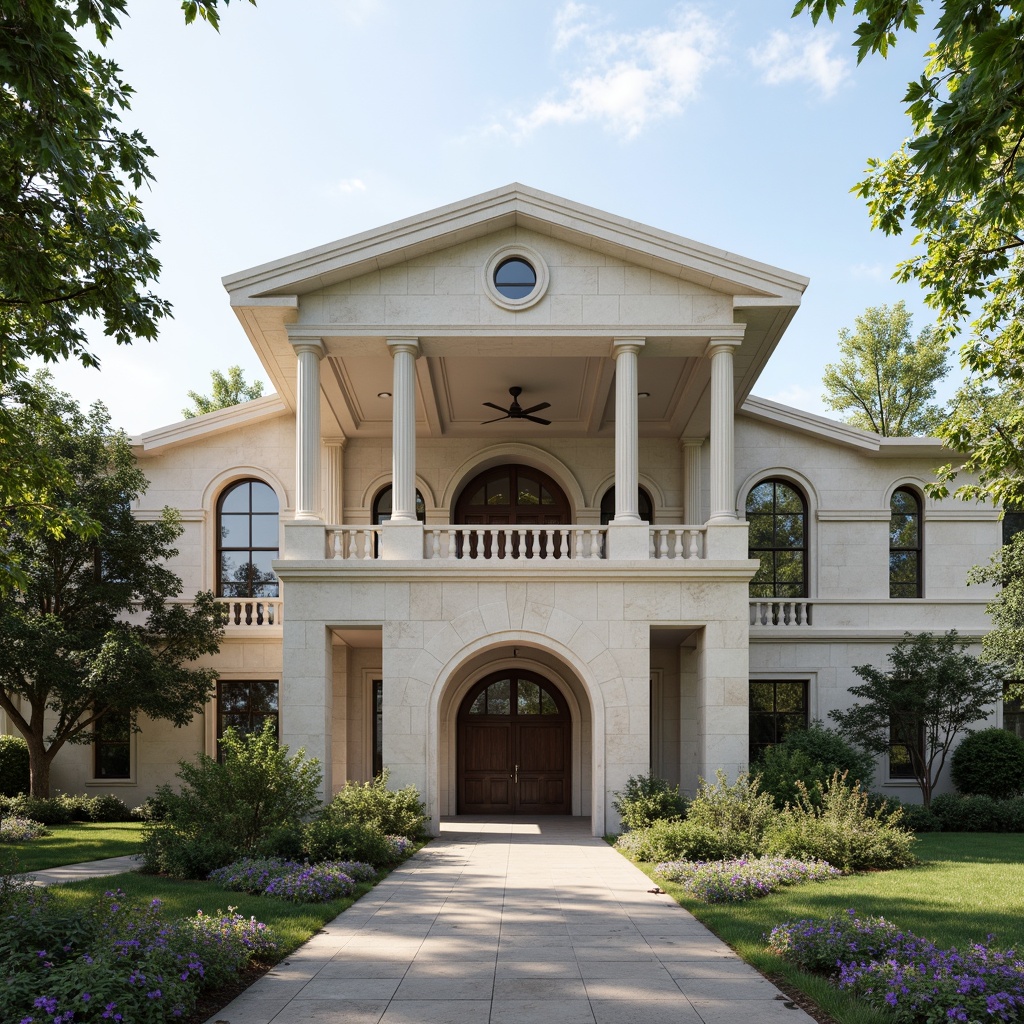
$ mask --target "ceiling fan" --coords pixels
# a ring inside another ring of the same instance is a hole
[[[506,419],[520,420],[524,419],[544,425],[550,425],[551,421],[536,416],[532,414],[550,407],[550,403],[544,402],[524,410],[517,400],[523,389],[517,386],[509,387],[509,393],[512,397],[512,402],[507,410],[500,406],[489,402],[482,403],[484,406],[500,411],[504,415],[488,421],[483,421],[482,425]]]

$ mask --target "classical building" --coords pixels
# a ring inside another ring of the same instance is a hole
[[[116,789],[132,804],[172,777],[178,759],[214,749],[221,729],[277,719],[281,741],[321,759],[326,793],[388,767],[392,784],[416,783],[433,815],[561,813],[590,816],[596,835],[615,827],[613,793],[648,768],[690,790],[720,767],[735,776],[759,747],[847,702],[855,664],[881,664],[906,629],[983,633],[985,594],[966,590],[965,574],[1000,545],[1000,523],[992,510],[928,498],[923,487],[944,456],[935,439],[880,437],[754,397],[750,393],[799,306],[806,278],[516,184],[225,278],[229,299],[277,394],[141,435],[135,451],[151,483],[140,516],[170,505],[182,510],[185,533],[175,565],[188,593],[215,588],[230,613],[215,700],[188,728],[147,721],[131,741],[115,730],[61,756],[53,770],[59,789]],[[879,765],[874,785],[913,798],[899,748]]]

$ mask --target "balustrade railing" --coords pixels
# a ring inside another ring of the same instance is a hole
[[[812,602],[805,599],[750,599],[750,626],[808,626],[812,624]]]
[[[235,598],[221,597],[216,599],[217,603],[225,608],[225,623],[227,627],[251,627],[256,628],[281,626],[283,622],[283,598]]]
[[[650,526],[650,544],[649,553],[651,558],[659,560],[670,559],[700,559],[704,557],[704,541],[706,534],[706,528],[702,526],[674,525],[670,526]]]
[[[380,538],[381,528],[377,526],[333,526],[328,528],[328,557],[347,561],[356,560],[372,560],[380,557]]]
[[[425,558],[432,560],[445,559],[468,560],[488,559],[563,560],[580,560],[601,559],[605,557],[606,528],[556,525],[546,526],[428,526],[425,530]]]

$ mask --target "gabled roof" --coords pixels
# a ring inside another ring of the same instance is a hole
[[[809,280],[804,277],[514,182],[510,185],[224,277],[223,282],[234,306],[289,304],[272,300],[312,291],[512,226],[518,226],[613,255],[625,261],[697,283],[724,294],[756,297],[755,305],[771,304],[771,299],[795,307]]]

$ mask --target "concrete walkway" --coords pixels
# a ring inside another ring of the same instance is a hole
[[[651,880],[599,839],[590,836],[587,818],[510,819],[500,822],[461,818],[442,824],[442,835],[212,1018],[210,1024],[590,1024],[812,1024],[813,1020],[668,897],[649,893]]]
[[[19,876],[35,884],[42,886],[107,876],[135,870],[139,867],[139,858],[133,855],[109,858],[29,872]]]

